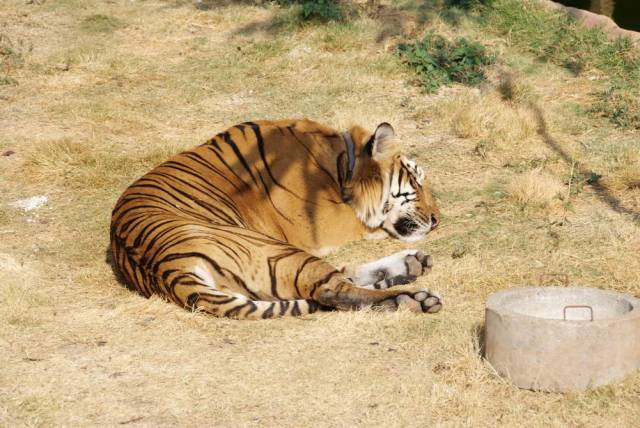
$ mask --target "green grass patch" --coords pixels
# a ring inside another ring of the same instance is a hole
[[[0,33],[0,86],[7,85],[14,85],[18,83],[16,79],[12,77],[12,74],[15,69],[20,67],[24,64],[23,53],[21,48],[15,45],[7,35]]]
[[[366,48],[370,43],[371,38],[365,27],[357,23],[349,22],[331,22],[323,26],[313,41],[322,50],[328,52],[338,52],[353,51]]]
[[[596,94],[596,101],[589,111],[603,117],[607,118],[612,122],[621,127],[640,129],[640,96],[639,85],[628,82],[618,81],[610,85],[605,89]]]
[[[90,33],[109,33],[114,31],[124,26],[124,23],[118,18],[101,14],[93,14],[86,17],[81,21],[80,28],[84,31]]]
[[[245,45],[238,48],[238,50],[245,59],[251,61],[265,61],[278,56],[283,55],[286,51],[286,47],[282,39],[276,38],[266,40],[249,42]]]
[[[533,54],[542,60],[552,62],[578,72],[594,59],[594,53],[584,47],[599,45],[600,47],[606,44],[606,37],[601,31],[593,29],[587,29],[570,17],[560,12],[547,11],[538,2],[506,0],[497,0],[489,7],[482,8],[478,17],[483,26],[506,37],[509,43]]]
[[[609,84],[595,95],[597,99],[591,111],[608,118],[619,126],[640,129],[640,53],[628,38],[622,38],[611,40],[598,28],[588,29],[571,17],[559,11],[553,11],[543,8],[538,2],[514,0],[494,0],[490,6],[480,7],[476,13],[477,22],[483,28],[506,38],[510,45],[533,54],[539,59],[564,67],[577,76],[587,70],[597,70],[608,78]]]
[[[405,43],[398,46],[397,53],[402,59],[418,76],[426,92],[433,92],[442,86],[457,82],[471,86],[476,85],[485,80],[484,68],[495,61],[494,56],[488,52],[482,44],[458,37],[453,43],[434,33],[429,33],[422,40],[412,43]]]

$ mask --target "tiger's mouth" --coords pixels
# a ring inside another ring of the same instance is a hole
[[[433,216],[426,221],[418,218],[402,216],[393,223],[391,228],[383,228],[388,232],[400,240],[411,242],[424,239],[429,232],[437,225],[437,221],[434,226]]]

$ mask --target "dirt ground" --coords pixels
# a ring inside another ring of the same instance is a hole
[[[640,372],[615,385],[582,393],[558,394],[519,390],[498,376],[481,356],[481,333],[486,296],[498,289],[536,283],[543,272],[565,272],[574,283],[640,295],[640,187],[639,131],[620,129],[586,112],[584,107],[603,76],[589,69],[578,75],[515,50],[506,39],[481,33],[465,22],[454,28],[437,18],[401,29],[395,14],[356,18],[352,23],[287,28],[278,7],[240,2],[147,1],[5,0],[0,5],[3,80],[0,98],[0,426],[496,426],[637,426],[640,415]],[[444,295],[445,309],[432,317],[406,313],[323,313],[296,319],[241,322],[192,313],[157,299],[145,299],[121,287],[106,260],[110,212],[118,196],[135,178],[182,148],[194,146],[227,127],[245,120],[305,116],[343,129],[352,122],[372,128],[381,121],[392,122],[409,155],[419,160],[430,178],[443,213],[442,226],[424,241],[411,246],[394,241],[352,243],[329,258],[338,265],[362,262],[415,246],[435,257],[434,272],[418,281]],[[499,55],[487,82],[479,88],[451,87],[432,95],[423,93],[390,50],[403,35],[416,35],[428,28],[450,35],[461,33],[480,40]],[[46,195],[46,204],[29,211],[16,205],[17,200]],[[588,184],[592,173],[603,177],[595,185]]]

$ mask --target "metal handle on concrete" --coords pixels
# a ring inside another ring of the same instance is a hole
[[[587,305],[568,305],[563,308],[563,320],[567,320],[566,314],[567,309],[589,309],[590,313],[590,321],[594,321],[594,316],[593,309],[591,306]]]
[[[569,284],[569,275],[565,273],[544,273],[540,275],[539,280],[539,286],[544,286],[545,282],[545,279],[549,280],[550,279],[558,278],[560,279],[562,284],[566,286],[570,285]]]

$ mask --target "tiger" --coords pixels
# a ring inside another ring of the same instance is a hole
[[[404,250],[373,262],[338,269],[322,258],[346,243],[365,238],[379,239],[389,237],[410,242],[421,240],[440,224],[440,212],[422,168],[402,155],[393,127],[385,121],[371,133],[356,124],[341,132],[308,119],[245,122],[232,127],[194,148],[178,154],[151,170],[129,186],[119,198],[112,212],[110,231],[110,247],[116,271],[127,286],[146,297],[157,295],[190,310],[237,319],[263,319],[310,314],[320,310],[354,310],[369,308],[394,311],[403,308],[420,313],[436,313],[442,308],[442,299],[437,293],[409,284],[432,269],[433,258],[418,250]]]

